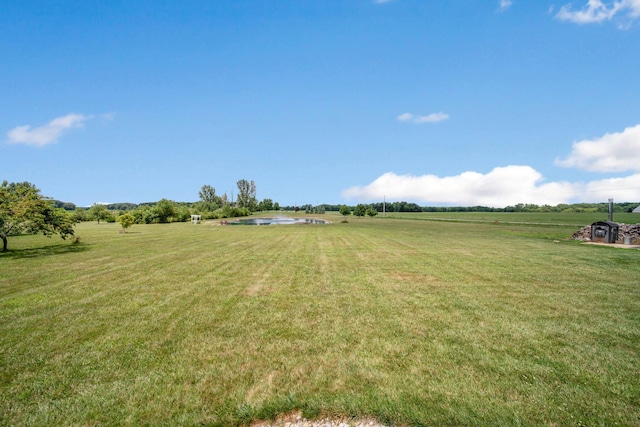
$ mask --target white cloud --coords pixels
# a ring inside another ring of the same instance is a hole
[[[39,127],[33,128],[29,125],[18,126],[7,132],[8,142],[15,144],[22,144],[40,147],[55,142],[65,133],[75,128],[82,128],[87,121],[93,118],[93,116],[87,116],[80,114],[71,113],[65,116],[56,118],[52,120],[47,124]]]
[[[580,24],[597,23],[612,19],[617,16],[627,20],[633,20],[640,17],[640,0],[616,0],[609,4],[605,3],[601,0],[588,0],[587,4],[581,9],[577,10],[573,10],[572,4],[567,4],[561,7],[559,11],[556,15],[557,19],[568,21]],[[621,29],[629,25],[620,25]]]
[[[582,198],[587,202],[602,201],[606,198],[613,198],[620,201],[636,201],[640,200],[640,172],[627,177],[613,178],[609,178],[601,180],[589,182],[584,187]]]
[[[465,172],[455,176],[443,177],[432,175],[415,176],[411,175],[398,175],[392,172],[384,174],[366,186],[356,186],[343,191],[342,197],[360,202],[370,202],[379,201],[386,197],[387,200],[410,201],[425,204],[441,205],[504,207],[521,203],[545,204],[554,205],[579,200],[585,202],[598,202],[614,196],[617,200],[635,201],[640,200],[640,173],[628,177],[607,179],[587,183],[555,182],[545,183],[541,174],[530,166],[514,166],[497,167],[488,173]]]
[[[520,203],[546,204],[553,205],[576,202],[600,202],[612,197],[620,201],[640,201],[640,124],[616,133],[609,133],[595,139],[575,142],[570,155],[566,160],[555,160],[556,166],[575,167],[594,172],[632,172],[631,176],[608,178],[587,182],[545,182],[541,173],[527,165],[513,165],[495,168],[486,174],[470,171],[453,176],[441,177],[434,175],[401,175],[391,172],[383,174],[368,185],[352,187],[342,192],[343,198],[360,202],[380,201],[385,197],[389,200],[402,200],[435,205],[446,205],[503,207]],[[403,121],[415,121],[416,117],[408,112],[397,118]]]
[[[601,137],[591,140],[585,140],[573,143],[572,151],[568,158],[564,160],[556,159],[556,165],[564,167],[573,167],[595,172],[623,172],[627,171],[640,172],[640,124],[633,127],[626,128],[622,132],[614,133],[608,133]]]
[[[503,11],[511,7],[512,5],[512,0],[500,0],[499,5],[499,10],[502,11]]]
[[[397,117],[398,121],[416,123],[414,124],[435,123],[440,122],[448,119],[451,117],[447,114],[442,112],[437,112],[439,113],[434,113],[424,116],[415,115],[411,113],[405,113],[401,114]]]
[[[398,175],[392,172],[386,173],[364,187],[352,187],[342,193],[343,198],[364,201],[376,201],[384,198],[396,200],[410,200],[423,203],[446,204],[469,206],[477,205],[499,207],[521,203],[550,204],[554,205],[566,202],[577,188],[576,184],[561,182],[544,184],[542,174],[528,166],[508,166],[495,168],[486,174],[470,171],[456,176],[440,177],[433,175],[414,176],[410,175]]]

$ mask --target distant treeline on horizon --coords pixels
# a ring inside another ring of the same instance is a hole
[[[522,203],[502,208],[497,208],[482,206],[420,206],[415,203],[401,201],[383,203],[383,202],[363,204],[379,212],[501,212],[599,212],[608,213],[609,203],[591,203],[559,204],[555,206],[546,205],[526,204]],[[324,211],[339,211],[342,205],[332,204],[324,204],[313,206],[308,204],[299,206],[281,206],[279,210],[290,211],[308,211],[312,210],[317,212],[318,208]],[[145,206],[153,206],[158,202],[148,202],[139,204],[129,203],[114,203],[104,205],[109,211],[129,211]],[[620,213],[624,212],[629,213],[639,206],[640,202],[613,203],[614,212]],[[78,209],[88,209],[88,207],[79,207],[72,203],[53,200],[55,207],[71,211]],[[176,202],[180,205],[191,207],[196,202]],[[348,206],[353,210],[355,206]]]

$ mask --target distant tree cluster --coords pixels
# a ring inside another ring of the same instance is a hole
[[[493,208],[481,206],[465,207],[424,207],[422,212],[550,212],[559,213],[563,212],[586,213],[608,212],[608,203],[588,203],[566,204],[559,204],[555,206],[519,203],[514,205],[503,208]],[[630,212],[640,204],[636,203],[622,202],[624,203],[614,203],[614,212]]]
[[[365,205],[363,204],[358,204],[353,210],[353,215],[355,216],[362,217],[366,215],[371,217],[375,216],[379,213],[378,212],[374,207]]]
[[[238,196],[236,202],[229,201],[227,195],[218,196],[214,188],[209,185],[204,185],[199,192],[200,200],[193,207],[193,213],[200,214],[203,218],[208,219],[229,218],[247,216],[258,210],[271,210],[276,205],[269,199],[264,199],[261,203],[257,203],[255,182],[242,179],[237,182]]]
[[[261,202],[257,204],[257,211],[276,211],[280,210],[280,206],[278,202],[273,202],[273,200],[268,198],[261,200]]]
[[[583,212],[587,213],[598,212],[608,213],[608,203],[590,203],[568,204],[561,204],[554,206],[547,205],[525,204],[522,203],[502,208],[495,208],[483,206],[426,206],[422,207],[415,203],[402,201],[398,202],[389,202],[385,203],[381,202],[362,205],[379,213],[384,212],[491,212]],[[614,212],[632,212],[640,203],[622,202],[624,203],[614,203]],[[327,211],[339,212],[343,205],[322,204],[321,206]],[[358,205],[349,207],[350,211],[356,209]],[[293,207],[286,206],[284,210],[293,210]]]
[[[75,204],[66,202],[64,202],[57,200],[52,200],[53,206],[56,208],[61,208],[67,211],[73,211],[77,208]]]
[[[227,194],[218,195],[215,188],[210,185],[203,185],[199,192],[199,200],[195,202],[176,202],[165,198],[155,202],[147,202],[138,204],[128,203],[95,204],[88,208],[80,208],[75,205],[57,202],[59,206],[67,208],[74,206],[73,216],[78,221],[119,222],[126,231],[124,224],[128,224],[130,218],[126,216],[122,219],[125,213],[130,214],[134,221],[133,224],[144,224],[182,222],[189,221],[192,214],[201,215],[203,219],[216,219],[248,216],[257,211],[265,211],[280,210],[280,205],[267,197],[258,203],[256,196],[256,185],[254,181],[243,180],[237,181],[238,197],[236,201],[229,200]]]
[[[304,205],[301,210],[303,209],[306,215],[307,214],[324,214],[326,213],[326,209],[324,205],[314,206],[313,206],[309,204],[308,205]]]

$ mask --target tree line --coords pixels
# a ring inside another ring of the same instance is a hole
[[[345,205],[322,204],[315,206],[308,204],[300,206],[282,206],[268,198],[258,202],[255,196],[255,187],[250,182],[248,187],[243,186],[235,202],[229,201],[226,194],[218,196],[214,188],[208,185],[203,186],[200,192],[200,200],[196,202],[177,202],[166,199],[155,202],[136,204],[128,203],[96,204],[87,209],[77,208],[72,211],[78,221],[99,221],[114,222],[119,214],[129,212],[133,216],[135,224],[145,224],[189,221],[192,214],[199,214],[204,219],[218,219],[248,216],[255,212],[281,210],[298,212],[302,211],[307,214],[323,214],[327,212],[338,212],[347,209],[356,216],[373,216],[378,213],[455,212],[508,212],[599,213],[608,213],[608,203],[589,203],[549,205],[521,204],[499,208],[480,206],[435,207],[429,206],[422,207],[414,203],[398,202]],[[640,203],[614,203],[614,213],[630,212],[637,207]],[[56,207],[61,203],[54,203]]]
[[[0,239],[2,243],[2,252],[8,251],[8,237],[24,234],[33,234],[42,233],[47,236],[58,234],[64,239],[74,235],[74,225],[82,221],[92,220],[110,222],[118,221],[125,230],[135,223],[140,224],[182,222],[190,220],[194,213],[206,218],[227,218],[251,215],[255,210],[280,208],[278,204],[269,199],[258,202],[256,196],[256,186],[254,181],[238,180],[238,201],[229,201],[225,195],[217,196],[214,188],[205,184],[199,192],[200,200],[194,203],[181,203],[166,199],[153,203],[145,203],[138,205],[130,203],[104,204],[94,204],[89,209],[79,208],[71,203],[61,202],[42,195],[37,187],[29,182],[9,183],[5,180],[0,187]]]
[[[203,185],[199,192],[199,200],[195,202],[178,202],[164,198],[157,202],[144,203],[138,204],[129,203],[95,204],[87,209],[77,208],[73,211],[79,221],[96,221],[115,222],[120,215],[129,214],[133,219],[133,224],[146,224],[180,222],[190,221],[192,215],[199,215],[204,219],[218,219],[248,216],[257,211],[279,210],[279,204],[267,198],[257,202],[255,182],[242,179],[237,182],[238,194],[235,201],[229,199],[227,194],[218,195],[215,188],[210,185]]]
[[[7,251],[8,237],[23,234],[43,233],[48,236],[59,234],[63,239],[74,235],[74,225],[81,221],[93,220],[110,222],[118,221],[125,230],[133,224],[142,224],[180,222],[189,221],[194,213],[205,219],[230,218],[250,215],[256,211],[268,211],[281,209],[299,211],[301,206],[288,206],[282,207],[271,199],[257,200],[255,182],[242,179],[237,182],[238,194],[236,201],[230,200],[226,194],[218,195],[214,187],[205,184],[199,192],[199,201],[191,203],[177,202],[167,199],[162,199],[158,202],[137,204],[130,203],[96,204],[87,209],[77,207],[73,204],[57,201],[42,195],[37,187],[29,182],[9,183],[5,180],[0,187],[0,238],[3,252]],[[567,212],[607,213],[609,209],[609,203],[590,203],[547,205],[525,204],[521,203],[503,208],[494,208],[481,206],[465,207],[422,207],[414,203],[403,202],[382,202],[352,206],[324,204],[316,206],[306,205],[301,207],[304,212],[310,214],[322,214],[328,211],[338,212],[345,217],[351,214],[358,216],[374,216],[381,212]],[[639,203],[613,203],[614,212],[630,212],[636,208]]]
[[[608,203],[593,203],[559,204],[554,206],[546,205],[526,204],[522,203],[502,208],[498,208],[482,206],[421,206],[415,203],[402,201],[398,202],[380,202],[367,204],[363,205],[380,213],[385,212],[495,212],[550,212],[559,213],[563,212],[582,213],[596,213],[600,212],[604,213],[608,212]],[[621,203],[614,203],[614,212],[620,213],[631,212],[640,205],[640,202],[623,202]],[[323,204],[314,207],[309,206],[308,210],[315,211],[320,210],[334,212],[339,212],[343,205]],[[294,210],[295,207],[285,206],[284,210]],[[350,205],[349,207],[352,211],[359,205]]]

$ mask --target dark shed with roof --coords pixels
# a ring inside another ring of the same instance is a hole
[[[591,241],[595,242],[606,243],[615,243],[618,238],[619,226],[617,223],[610,221],[601,221],[591,224]]]

